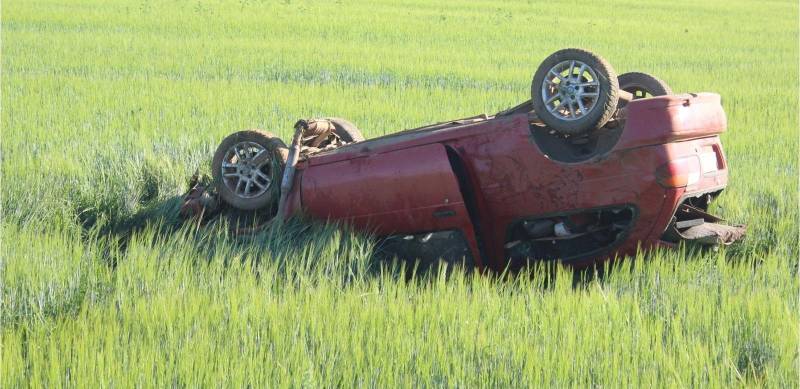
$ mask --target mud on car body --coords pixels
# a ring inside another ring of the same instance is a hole
[[[642,72],[617,75],[608,62],[585,49],[564,49],[546,58],[533,76],[530,100],[502,112],[448,121],[366,140],[352,123],[337,118],[299,120],[291,146],[261,129],[237,132],[224,139],[212,160],[213,186],[196,186],[194,197],[186,197],[186,216],[248,212],[261,215],[263,221],[279,220],[298,213],[322,220],[339,221],[383,237],[383,250],[388,254],[429,263],[441,259],[491,269],[516,268],[535,260],[559,260],[579,267],[638,250],[690,240],[709,245],[728,244],[744,236],[744,226],[728,226],[707,212],[709,205],[728,184],[728,168],[719,135],[727,129],[726,117],[716,93],[674,94],[665,82]]]

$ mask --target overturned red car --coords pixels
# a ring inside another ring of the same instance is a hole
[[[453,120],[364,141],[356,126],[342,119],[300,120],[291,147],[267,132],[256,130],[236,132],[223,140],[212,161],[213,187],[186,198],[184,213],[191,214],[204,207],[211,213],[227,208],[256,212],[279,219],[300,213],[321,220],[340,221],[381,237],[381,250],[390,255],[427,262],[442,260],[498,270],[517,268],[532,261],[557,260],[580,267],[638,250],[690,240],[712,245],[728,244],[744,236],[743,226],[730,226],[705,211],[728,184],[728,168],[719,135],[726,130],[726,117],[718,95],[710,93],[673,94],[665,82],[644,73],[617,74],[603,58],[582,49],[564,49],[548,57],[534,74],[530,100],[500,113]]]

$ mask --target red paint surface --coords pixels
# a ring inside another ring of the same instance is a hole
[[[662,96],[628,104],[626,127],[616,146],[605,156],[580,163],[562,163],[547,158],[532,140],[527,114],[497,118],[477,123],[441,129],[402,133],[345,146],[334,151],[314,156],[298,166],[299,172],[292,203],[294,212],[302,208],[311,217],[345,221],[356,227],[381,235],[423,232],[459,228],[468,238],[476,263],[482,264],[477,241],[483,242],[485,266],[500,270],[507,265],[503,246],[509,226],[518,219],[573,210],[625,204],[633,205],[639,210],[634,226],[626,240],[602,257],[582,258],[569,262],[577,266],[587,265],[610,257],[635,253],[637,247],[650,248],[661,244],[660,239],[681,199],[687,194],[711,192],[727,185],[727,168],[718,135],[726,129],[726,119],[717,94]],[[655,170],[672,159],[709,152],[717,152],[720,170],[704,176],[695,184],[685,188],[665,189],[656,182]],[[448,149],[463,160],[469,186],[474,194],[475,210],[471,219],[447,154]],[[481,222],[478,236],[472,222],[476,218]]]

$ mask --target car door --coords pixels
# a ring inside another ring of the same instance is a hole
[[[445,146],[434,143],[381,153],[359,155],[349,159],[320,165],[311,165],[303,173],[301,184],[301,201],[304,212],[316,218],[343,221],[359,229],[382,236],[403,237],[417,244],[426,237],[430,240],[432,236],[459,236],[451,234],[440,234],[458,231],[462,235],[474,263],[481,266],[476,236],[457,178],[453,171]]]

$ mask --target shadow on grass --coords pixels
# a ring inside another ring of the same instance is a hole
[[[126,250],[133,239],[149,239],[148,245],[168,244],[170,240],[179,240],[189,243],[194,249],[197,261],[213,261],[220,252],[228,253],[230,258],[256,257],[259,265],[270,265],[285,273],[317,273],[327,277],[345,273],[346,278],[391,275],[396,279],[411,279],[438,272],[436,267],[427,268],[422,271],[412,262],[389,257],[381,250],[379,240],[372,236],[354,231],[346,226],[334,223],[325,223],[302,217],[294,217],[282,223],[269,222],[258,225],[265,217],[253,217],[251,213],[238,213],[234,211],[225,211],[207,220],[181,218],[179,214],[182,196],[175,196],[166,200],[149,204],[129,217],[108,217],[111,210],[95,209],[78,211],[85,242],[102,239],[105,263],[114,269],[126,255]],[[253,233],[241,234],[234,232],[242,227],[253,229]]]
[[[258,224],[259,217],[252,218],[252,213],[227,212],[226,217],[217,217],[201,222],[197,219],[184,220],[178,215],[183,196],[174,196],[159,201],[158,184],[154,179],[153,184],[144,186],[137,211],[126,216],[115,201],[104,206],[78,207],[75,212],[82,228],[85,240],[101,238],[106,242],[104,259],[113,268],[124,258],[128,245],[133,237],[142,236],[144,231],[151,231],[152,244],[166,236],[190,241],[199,259],[211,260],[223,246],[236,257],[245,252],[275,262],[280,269],[302,269],[313,273],[324,267],[326,276],[338,271],[354,274],[358,276],[390,274],[394,279],[421,280],[439,277],[450,277],[455,273],[471,274],[475,270],[472,266],[450,262],[422,262],[389,254],[382,249],[382,242],[374,236],[359,233],[339,224],[320,222],[301,217],[293,218],[281,224],[271,223],[251,234],[235,234],[231,225]],[[653,253],[647,252],[633,258],[617,258],[588,268],[576,269],[563,265],[556,261],[533,261],[520,269],[498,272],[484,271],[486,275],[499,280],[532,283],[546,290],[554,285],[557,278],[571,275],[573,288],[582,289],[595,282],[604,283],[613,272],[629,272]],[[701,257],[704,249],[694,246],[682,246],[680,255],[673,256],[689,259]]]

